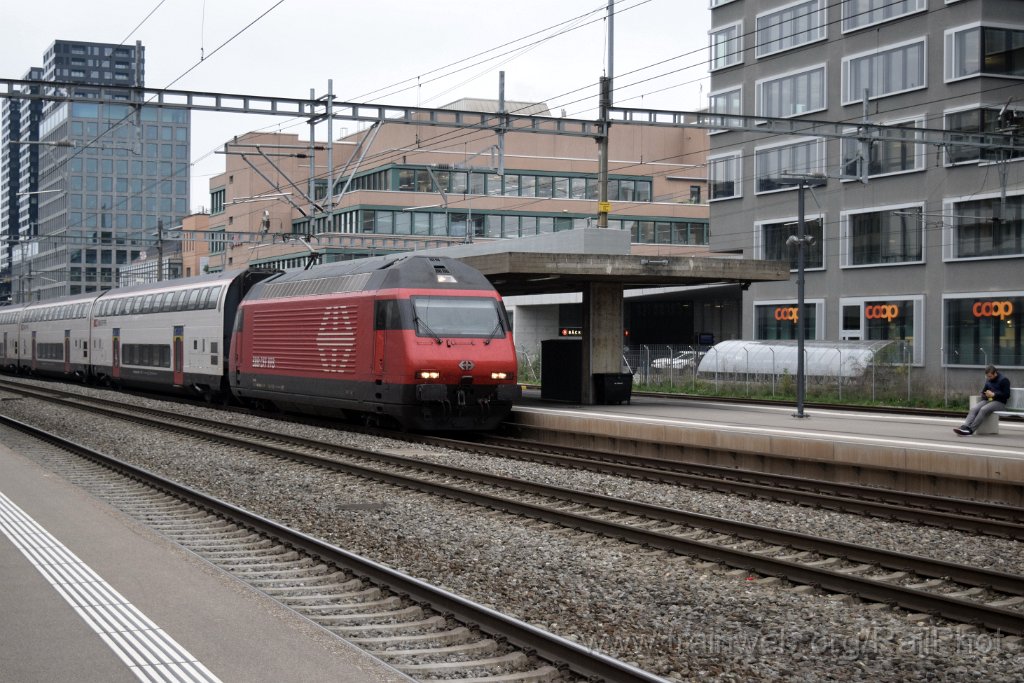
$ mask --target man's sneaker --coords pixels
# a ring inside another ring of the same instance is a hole
[[[953,431],[957,434],[962,436],[969,435],[973,434],[973,430],[968,427],[953,428],[955,429]]]

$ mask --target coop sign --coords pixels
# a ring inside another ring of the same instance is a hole
[[[799,320],[798,307],[776,307],[774,314],[776,321],[790,321],[795,323]]]
[[[1013,315],[1014,307],[1012,301],[987,301],[983,302],[974,302],[972,309],[973,316],[977,318],[997,317],[1002,320]]]
[[[893,304],[879,304],[877,305],[869,305],[865,307],[865,318],[868,320],[884,320],[890,322],[901,314],[898,306]]]

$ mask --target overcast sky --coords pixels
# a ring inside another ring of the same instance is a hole
[[[40,0],[36,2],[5,2],[0,30],[0,77],[21,79],[30,66],[43,66],[43,54],[55,39],[130,44],[140,39],[146,50],[146,87],[306,98],[325,94],[329,78],[339,101],[437,107],[464,97],[498,98],[498,72],[504,69],[506,100],[547,102],[553,114],[581,118],[596,118],[597,81],[607,71],[607,0],[516,0],[504,4],[461,0],[350,2],[342,0]],[[614,31],[614,103],[619,106],[693,111],[702,107],[707,93],[706,44],[710,18],[707,0],[616,0]],[[231,137],[252,130],[284,130],[308,138],[308,125],[288,118],[208,113],[193,114],[192,169],[192,207],[208,206],[208,178],[223,171],[224,155],[213,154]],[[338,136],[347,124],[336,122],[333,129]],[[327,136],[324,125],[317,138]]]

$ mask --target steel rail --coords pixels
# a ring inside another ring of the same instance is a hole
[[[733,493],[851,513],[1024,541],[1024,509],[984,502],[889,490],[881,488],[839,483],[696,463],[660,460],[596,450],[576,449],[533,442],[523,442],[523,446],[494,444],[494,437],[485,437],[485,441],[471,441],[417,434],[416,441],[464,451],[516,458],[521,460],[687,486],[724,493]],[[14,391],[30,394],[35,390],[19,383],[9,384],[0,382]],[[118,406],[119,402],[91,397],[89,401]],[[409,434],[387,434],[391,438],[410,441]],[[76,397],[80,395],[49,389],[53,393]],[[211,419],[207,424],[224,425]]]
[[[164,415],[162,419],[123,415],[111,409],[93,407],[70,401],[75,407],[93,410],[115,417],[304,463],[507,512],[726,565],[881,602],[1018,635],[1024,635],[1024,613],[803,564],[589,517],[584,515],[472,491],[442,483],[431,482],[362,465],[338,461],[225,434],[200,431],[192,427],[165,423],[167,417],[229,430],[258,434],[258,438],[292,442],[305,447],[363,458],[371,458],[448,477],[454,476],[504,488],[516,488],[538,495],[599,506],[604,509],[642,515],[757,540],[829,554],[851,560],[992,589],[1016,595],[1024,595],[1024,577],[779,530],[752,525],[598,495],[478,473],[392,455],[376,453],[196,418]]]
[[[483,443],[438,437],[424,437],[433,444],[458,450],[504,456],[528,461],[676,484],[688,485],[728,493],[752,494],[761,497],[880,517],[1015,539],[1024,539],[1024,509],[991,503],[905,492],[717,466],[623,455],[604,451],[595,451],[527,442],[522,446],[495,444],[488,436]]]
[[[590,649],[373,561],[362,557],[229,503],[112,457],[16,420],[0,415],[0,423],[79,455],[136,480],[270,537],[276,541],[307,553],[327,563],[337,565],[376,584],[430,606],[438,611],[535,654],[541,658],[565,666],[575,673],[602,681],[630,683],[665,683],[665,679]]]

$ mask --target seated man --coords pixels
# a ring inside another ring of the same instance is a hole
[[[985,370],[986,381],[980,395],[981,400],[972,406],[962,425],[953,431],[959,435],[972,435],[983,422],[992,412],[1006,409],[1006,404],[1010,396],[1010,380],[999,373],[994,366],[988,365]]]

